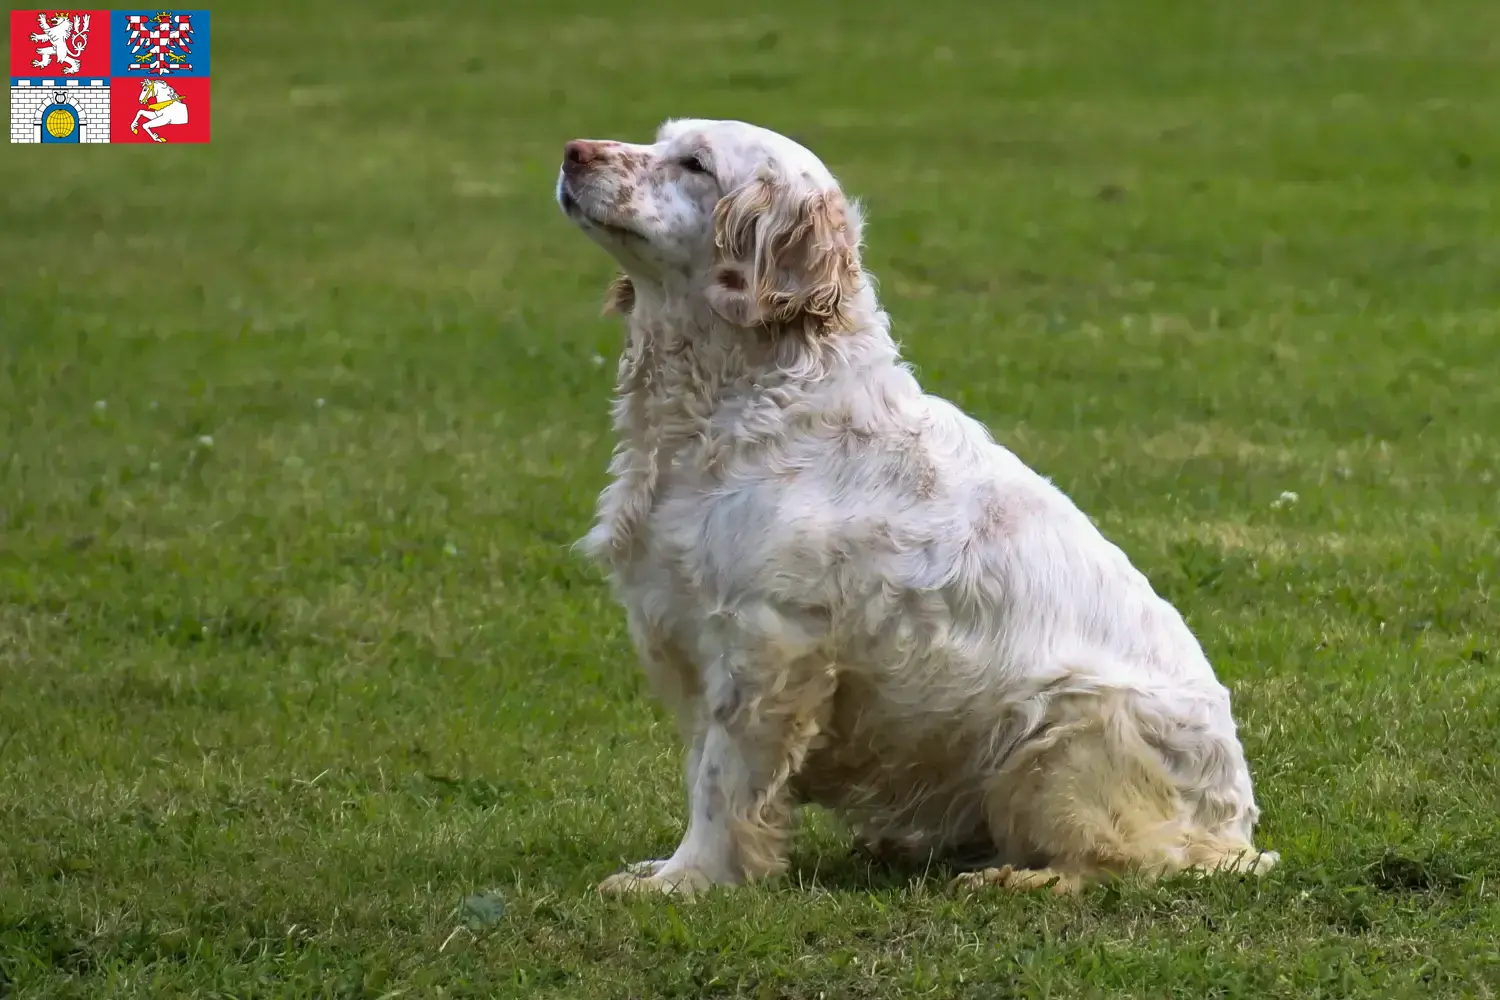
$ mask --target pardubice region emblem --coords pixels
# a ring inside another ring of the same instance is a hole
[[[13,10],[9,11],[10,140],[14,143],[63,144],[193,144],[210,142],[212,111],[212,20],[210,9],[69,9]]]
[[[138,133],[142,127],[153,141],[162,142],[168,141],[155,133],[154,129],[166,125],[179,125],[188,123],[188,108],[185,99],[164,80],[146,79],[142,84],[138,102],[146,107],[137,113],[130,125],[131,133]]]
[[[131,56],[130,70],[137,70],[156,75],[166,75],[174,72],[187,72],[193,69],[189,56],[194,33],[190,13],[162,11],[152,15],[130,15],[128,19],[129,31],[128,40]]]
[[[45,12],[38,12],[37,21],[40,31],[30,34],[30,42],[43,43],[36,48],[37,57],[31,62],[34,68],[46,68],[53,64],[54,57],[63,74],[75,75],[80,72],[82,56],[89,39],[90,18],[88,14],[74,15],[67,12],[57,12],[50,16]]]

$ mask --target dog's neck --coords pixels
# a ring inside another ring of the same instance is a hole
[[[855,298],[848,328],[809,335],[764,327],[746,328],[727,322],[699,299],[668,300],[651,288],[640,287],[627,320],[627,340],[619,362],[616,390],[615,426],[622,447],[669,447],[696,435],[724,403],[752,392],[787,401],[811,395],[842,373],[896,364],[900,356],[889,335],[888,318],[880,309],[873,290],[866,281]]]
[[[638,291],[627,319],[628,337],[619,361],[612,420],[618,439],[610,470],[613,480],[600,498],[595,528],[579,544],[591,557],[615,569],[624,565],[637,546],[640,531],[655,504],[661,479],[681,449],[692,442],[712,442],[724,436],[714,425],[714,414],[728,402],[754,395],[782,408],[808,400],[842,374],[897,365],[900,358],[872,289],[866,284],[860,289],[850,329],[805,338],[766,329],[747,329],[729,324],[705,307],[663,301],[644,288]],[[723,449],[733,448],[733,441],[719,441]]]

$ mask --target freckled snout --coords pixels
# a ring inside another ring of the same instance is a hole
[[[575,139],[565,144],[557,186],[557,200],[564,212],[591,232],[611,231],[617,234],[628,231],[633,210],[630,202],[637,187],[633,173],[639,170],[642,159],[641,152],[629,144],[608,140]]]
[[[578,207],[577,194],[588,185],[589,176],[594,167],[606,159],[602,143],[590,140],[576,139],[566,143],[557,191],[559,202],[564,211],[571,215]]]

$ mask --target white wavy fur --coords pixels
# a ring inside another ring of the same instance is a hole
[[[1065,496],[950,403],[924,393],[899,352],[860,258],[861,213],[814,154],[780,134],[736,121],[669,120],[649,146],[599,140],[571,143],[556,193],[565,212],[621,266],[610,304],[629,319],[613,412],[619,441],[595,526],[580,545],[607,568],[653,691],[675,716],[687,749],[688,829],[670,858],[637,864],[601,884],[601,891],[680,891],[742,883],[782,872],[795,807],[811,801],[837,811],[871,849],[920,859],[946,855],[985,859],[959,878],[964,885],[1073,890],[1107,874],[1270,869],[1278,857],[1251,846],[1258,810],[1226,692],[1181,616]]]

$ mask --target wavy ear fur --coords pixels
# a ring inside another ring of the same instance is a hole
[[[634,309],[636,294],[634,284],[628,276],[622,272],[616,275],[607,290],[603,311],[604,315],[618,315],[628,317]]]
[[[819,336],[852,326],[848,308],[859,287],[859,212],[837,192],[817,191],[799,196],[785,181],[764,178],[751,181],[720,200],[715,211],[715,238],[721,259],[707,295],[710,306],[727,320],[745,327],[762,326]]]

